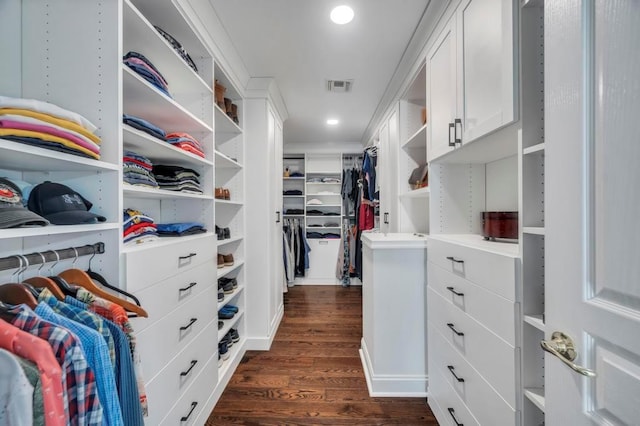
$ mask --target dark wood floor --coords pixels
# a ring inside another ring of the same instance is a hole
[[[337,286],[299,286],[291,289],[285,296],[285,314],[270,351],[248,351],[207,422],[206,426],[232,424],[263,425],[438,425],[424,398],[370,398],[358,351],[362,334],[362,318],[361,287],[344,288]]]

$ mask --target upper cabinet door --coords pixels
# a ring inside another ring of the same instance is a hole
[[[456,105],[457,96],[456,83],[456,45],[455,20],[452,19],[440,34],[427,56],[427,102],[429,141],[428,157],[429,161],[442,155],[454,149],[450,142],[454,142],[454,122],[457,110]]]
[[[456,13],[457,29],[457,46],[458,58],[457,79],[459,83],[458,98],[458,116],[463,122],[456,129],[457,135],[462,135],[462,143],[466,143],[517,120],[517,58],[514,51],[515,42],[514,27],[516,8],[513,7],[513,0],[463,0]]]

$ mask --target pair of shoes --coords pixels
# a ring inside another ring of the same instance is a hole
[[[231,283],[234,289],[238,287],[237,279],[235,278],[231,278],[223,277],[218,280],[219,285],[220,283],[224,285],[224,284]]]
[[[240,339],[239,333],[238,333],[237,329],[231,328],[229,332],[226,334],[229,335],[231,338],[233,343],[237,343]]]
[[[233,305],[227,304],[226,306],[225,304],[221,310],[226,310],[234,313],[234,314],[239,312],[239,311],[238,307]]]
[[[220,341],[219,343],[221,344],[223,343],[227,345],[227,348],[229,348],[233,346],[233,341],[228,332]]]
[[[226,112],[225,108],[224,95],[226,91],[226,87],[219,83],[218,80],[215,80],[215,101],[218,106],[224,111]]]
[[[218,323],[218,330],[222,329],[224,326],[224,322],[219,320]]]
[[[226,188],[220,187],[216,187],[214,193],[215,198],[217,199],[226,200],[230,200],[230,190]]]
[[[224,300],[225,294],[224,290],[219,286],[218,291],[217,298],[218,296],[218,302],[220,302]]]
[[[233,254],[229,253],[230,254],[218,254],[218,268],[221,268],[227,266],[231,266],[235,263],[234,262]],[[222,263],[221,261],[222,258]]]
[[[230,294],[234,292],[234,288],[232,282],[230,281],[224,281],[225,279],[226,278],[222,278],[218,280],[218,292],[222,291],[224,295],[225,294]]]
[[[221,228],[216,225],[215,228],[217,239],[218,240],[230,239],[230,228]]]
[[[230,357],[228,346],[224,343],[219,343],[218,348],[219,346],[219,354],[222,360],[225,361]]]
[[[223,308],[218,311],[218,318],[224,320],[232,319],[235,315],[235,313],[231,311],[225,310]]]

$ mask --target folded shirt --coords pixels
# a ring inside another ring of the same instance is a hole
[[[92,133],[93,133],[98,129],[95,125],[83,116],[77,113],[65,109],[51,103],[33,99],[15,98],[4,96],[0,96],[0,108],[4,108],[28,110],[41,113],[60,118],[73,122]]]
[[[73,129],[79,125],[60,119],[44,120],[40,118],[17,114],[13,114],[2,112],[7,110],[0,110],[0,120],[9,120],[26,124],[30,124],[41,125],[51,127],[59,131],[68,133],[81,140],[89,146],[93,146],[96,150],[100,150],[100,138],[94,135],[91,138],[85,135],[86,131],[82,133]]]
[[[123,122],[137,129],[147,133],[162,140],[165,140],[166,134],[164,130],[146,120],[139,117],[134,116],[127,114],[123,114]]]
[[[69,140],[61,137],[37,131],[29,130],[12,129],[0,128],[0,137],[12,136],[39,139],[43,141],[52,142],[62,145],[70,149],[72,153],[79,152],[91,158],[98,159],[100,158],[100,154],[92,151]]]
[[[100,154],[100,146],[92,142],[79,137],[67,131],[48,125],[24,122],[22,121],[17,121],[0,117],[0,128],[9,129],[33,131],[58,137],[65,139],[98,155]]]
[[[301,195],[303,194],[302,190],[285,190],[284,192],[283,190],[283,195]]]
[[[143,55],[137,52],[133,51],[129,51],[128,53],[123,56],[123,60],[125,60],[131,58],[135,58],[139,59],[143,61],[161,77],[164,82],[168,85],[167,81],[157,68]]]
[[[324,204],[321,200],[314,198],[307,201],[307,205],[320,205]]]
[[[75,149],[69,148],[63,144],[38,138],[17,136],[8,135],[4,135],[0,137],[4,138],[3,139],[25,144],[39,147],[55,151],[79,156],[87,158],[95,159],[95,157],[91,155],[88,155]]]
[[[162,236],[178,236],[189,235],[206,232],[206,230],[203,223],[197,222],[184,222],[182,223],[177,223],[157,224],[158,234]]]

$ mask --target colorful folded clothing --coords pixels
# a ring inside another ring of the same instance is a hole
[[[158,184],[152,171],[153,165],[149,159],[132,151],[125,151],[123,154],[123,182],[133,185],[146,186],[157,188]]]
[[[137,52],[129,51],[123,58],[123,63],[139,75],[144,79],[170,97],[171,96],[168,90],[168,84],[166,80],[154,65],[143,55]]]
[[[76,123],[79,127],[88,130],[92,135],[98,128],[86,118],[79,114],[65,109],[51,103],[33,99],[15,98],[0,96],[0,109],[6,109],[4,108],[26,110],[41,113]]]
[[[160,139],[165,140],[166,132],[160,128],[152,123],[139,117],[127,114],[123,114],[123,122],[135,128],[153,136]]]
[[[144,213],[137,210],[131,209],[125,209],[123,212],[123,227],[125,231],[132,226],[138,224],[143,223],[152,224],[154,223],[154,219]]]

